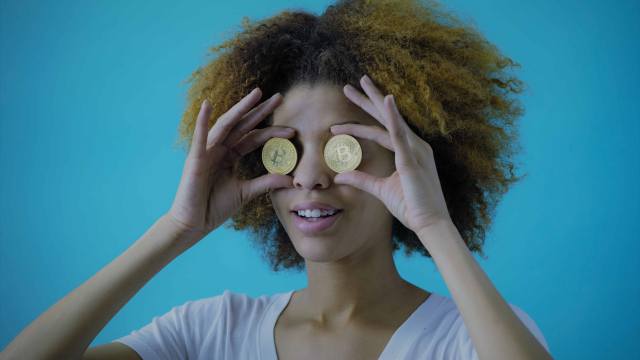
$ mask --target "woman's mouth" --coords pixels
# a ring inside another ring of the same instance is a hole
[[[297,211],[292,211],[291,213],[294,218],[294,223],[298,230],[307,236],[311,236],[315,235],[332,227],[339,218],[341,218],[343,210],[338,210],[331,215],[327,215],[319,217],[306,217],[298,215]]]

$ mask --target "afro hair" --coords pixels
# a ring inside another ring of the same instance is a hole
[[[277,92],[283,93],[296,84],[326,82],[342,86],[348,83],[360,90],[359,79],[366,73],[384,94],[393,93],[400,111],[412,130],[432,147],[440,181],[451,218],[470,251],[484,255],[482,247],[497,202],[513,183],[522,178],[514,175],[513,155],[519,148],[515,121],[524,113],[520,103],[511,96],[522,92],[523,82],[506,71],[520,65],[503,55],[474,28],[442,9],[436,1],[399,0],[391,1],[343,0],[331,5],[319,16],[302,10],[281,12],[265,20],[251,21],[244,16],[241,29],[233,37],[210,49],[213,59],[192,73],[186,82],[190,84],[186,108],[179,126],[178,144],[189,150],[200,105],[207,98],[212,106],[208,127],[256,86],[261,88],[264,100]],[[251,230],[253,243],[261,249],[272,270],[289,269],[304,270],[304,259],[297,252],[277,217],[266,193],[253,199],[230,218],[234,230]],[[416,251],[428,257],[432,257],[415,234],[393,218],[392,239],[394,253],[402,243],[408,256]],[[268,173],[261,162],[260,148],[238,160],[234,170],[241,179],[249,179]],[[267,127],[268,117],[256,127]]]

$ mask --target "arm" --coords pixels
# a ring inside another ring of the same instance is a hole
[[[175,258],[195,243],[198,235],[184,231],[166,215],[160,218],[130,247],[83,284],[68,294],[33,321],[4,349],[0,357],[6,359],[80,359],[92,341],[116,313],[157,273]]]
[[[442,221],[423,230],[418,233],[420,239],[432,256],[460,312],[480,359],[553,359],[550,355],[520,320],[494,286],[486,274],[472,256],[454,224],[450,221]]]

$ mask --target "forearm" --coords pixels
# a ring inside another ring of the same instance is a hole
[[[422,231],[418,235],[421,241],[430,252],[459,310],[480,359],[551,359],[550,355],[521,321],[498,291],[467,248],[457,229],[452,222],[448,221],[430,227]]]
[[[69,359],[80,358],[97,335],[116,313],[158,272],[176,257],[188,248],[185,242],[181,242],[183,235],[164,215],[158,219],[142,236],[125,251],[85,282],[64,297],[42,314],[24,329],[5,349],[2,354],[2,359]]]

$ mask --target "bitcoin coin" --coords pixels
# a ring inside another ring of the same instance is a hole
[[[324,156],[326,164],[334,171],[339,173],[356,169],[360,164],[362,157],[362,150],[358,141],[353,137],[347,134],[340,134],[332,137],[325,146],[324,151]]]
[[[262,160],[263,164],[269,173],[283,174],[287,174],[293,170],[297,162],[297,152],[295,147],[291,141],[286,138],[273,137],[265,143],[262,149]]]

